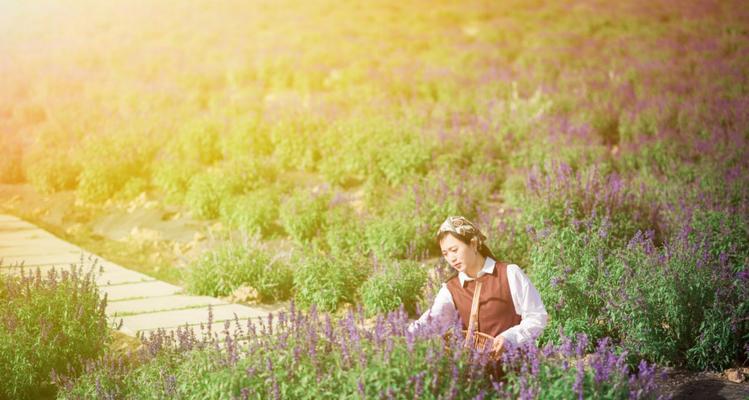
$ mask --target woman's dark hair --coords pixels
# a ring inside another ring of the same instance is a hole
[[[443,231],[438,234],[437,239],[437,243],[438,247],[442,239],[448,235],[450,235],[454,237],[467,245],[470,245],[472,237],[468,237],[454,232],[447,231]],[[485,257],[489,257],[495,260],[497,260],[496,256],[493,253],[486,245],[485,243],[482,243],[478,250],[481,255]],[[446,282],[458,275],[458,272],[453,270],[447,277],[443,282]]]

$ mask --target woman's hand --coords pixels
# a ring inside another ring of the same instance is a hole
[[[492,345],[492,353],[494,353],[496,357],[497,356],[501,355],[504,350],[504,337],[500,335],[499,335],[494,338]]]

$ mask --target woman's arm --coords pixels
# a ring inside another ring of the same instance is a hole
[[[457,316],[457,311],[452,301],[452,297],[447,288],[446,284],[443,283],[435,298],[433,305],[421,315],[419,319],[414,321],[409,325],[408,330],[411,333],[421,332],[426,333],[435,333],[444,334],[450,325]]]
[[[509,283],[511,295],[516,312],[520,315],[522,319],[520,324],[510,328],[500,334],[504,339],[505,342],[509,342],[515,345],[522,344],[539,336],[547,324],[548,316],[540,295],[529,279],[518,266],[514,264],[507,265],[507,276]]]

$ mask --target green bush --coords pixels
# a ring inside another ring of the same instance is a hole
[[[352,186],[381,177],[392,186],[402,183],[410,177],[426,173],[427,164],[431,157],[431,144],[412,130],[377,117],[365,120],[361,119],[337,123],[324,133],[321,144],[321,158],[318,164],[319,172],[331,183],[344,186]]]
[[[519,265],[527,272],[531,270],[534,264],[530,261],[530,255],[532,247],[532,238],[529,233],[524,219],[518,210],[507,209],[503,209],[493,217],[480,215],[478,219],[479,224],[486,224],[480,227],[487,236],[486,244],[500,261],[510,262]]]
[[[141,177],[136,177],[129,179],[116,195],[115,198],[123,200],[130,200],[136,197],[142,193],[148,191],[150,186],[147,180]]]
[[[304,188],[296,190],[283,200],[279,211],[279,215],[281,224],[287,233],[297,242],[302,244],[312,242],[313,240],[322,239],[322,235],[327,226],[326,217],[326,213],[329,207],[332,196],[329,190],[322,188],[314,192]]]
[[[195,216],[206,219],[217,218],[220,214],[222,202],[229,199],[234,195],[241,194],[261,186],[275,178],[275,172],[272,167],[255,160],[249,159],[245,160],[233,160],[220,163],[199,174],[193,176],[190,180],[190,184],[185,197],[185,203]]]
[[[529,259],[529,276],[539,290],[549,313],[551,322],[544,332],[543,340],[557,341],[560,333],[569,335],[582,331],[595,340],[608,335],[617,335],[619,327],[610,325],[605,314],[605,307],[612,299],[611,294],[621,283],[611,278],[619,273],[620,268],[612,260],[636,232],[658,226],[658,207],[646,202],[644,198],[618,176],[604,174],[596,167],[577,172],[565,164],[549,164],[545,175],[536,170],[530,174],[527,192],[520,196],[524,222],[530,226],[532,232]]]
[[[417,179],[413,185],[404,184],[391,199],[381,201],[374,218],[366,224],[365,233],[368,250],[379,258],[415,258],[438,254],[435,238],[437,229],[448,215],[463,215],[470,219],[474,219],[480,206],[488,197],[489,187],[486,176],[469,176],[466,172],[450,173],[441,170],[437,170]]]
[[[77,196],[86,202],[94,203],[103,202],[111,198],[124,187],[132,178],[140,178],[144,179],[150,175],[149,167],[156,153],[158,143],[143,139],[138,132],[129,134],[105,135],[92,138],[84,142],[82,150],[77,156],[82,166],[81,172],[78,177]]]
[[[177,340],[164,335],[147,338],[147,346],[155,350],[144,363],[133,368],[121,368],[115,363],[100,363],[86,375],[65,386],[60,399],[102,398],[152,399],[157,398],[281,398],[285,399],[382,398],[405,399],[485,398],[535,398],[648,399],[656,393],[655,367],[644,362],[630,371],[625,362],[625,354],[614,349],[608,340],[600,341],[592,354],[582,354],[588,344],[583,335],[575,342],[566,337],[562,346],[539,349],[535,346],[508,352],[502,362],[505,372],[501,382],[490,376],[486,359],[460,349],[462,341],[445,341],[440,337],[416,337],[404,333],[406,317],[399,312],[377,317],[374,329],[362,328],[353,312],[339,319],[312,313],[305,314],[292,310],[290,315],[282,315],[261,325],[260,332],[267,331],[273,322],[273,334],[250,334],[246,344],[240,345],[235,341],[242,336],[230,335],[222,345],[192,339],[187,335],[179,335]]]
[[[213,169],[197,174],[190,179],[189,187],[184,200],[186,205],[196,218],[211,219],[218,217],[222,200],[232,194],[232,190],[224,185],[223,176],[223,171]]]
[[[605,218],[610,226],[607,231],[616,244],[623,244],[639,230],[655,229],[659,228],[659,205],[650,203],[644,194],[647,188],[634,188],[623,178],[618,175],[605,173],[605,166],[593,166],[580,171],[575,171],[568,165],[561,163],[548,163],[545,173],[536,168],[529,175],[527,191],[514,206],[523,210],[529,224],[539,230],[545,227],[560,227],[575,226],[584,221],[597,223]]]
[[[229,226],[250,234],[261,234],[263,237],[268,235],[275,229],[279,214],[280,194],[278,189],[274,187],[264,187],[242,195],[232,197],[221,202],[220,211],[220,219]]]
[[[548,228],[538,234],[530,252],[529,277],[539,291],[550,318],[550,322],[543,334],[542,341],[558,342],[560,334],[567,336],[580,332],[587,334],[591,339],[596,340],[608,334],[609,327],[604,314],[604,307],[609,299],[612,284],[617,284],[606,275],[612,242],[607,231],[610,226],[604,221],[600,224],[583,224],[578,227]]]
[[[185,280],[188,290],[197,294],[213,296],[227,296],[241,286],[248,286],[256,290],[260,301],[265,302],[288,299],[291,293],[292,281],[291,270],[287,263],[277,257],[272,257],[262,248],[243,243],[230,243],[206,252],[193,262],[187,270]]]
[[[260,119],[252,117],[241,117],[231,122],[227,135],[223,137],[221,143],[222,153],[225,159],[232,160],[236,160],[248,158],[266,158],[271,156],[273,152],[273,144],[270,137],[270,130]]]
[[[18,183],[24,181],[24,172],[22,166],[22,162],[24,153],[22,144],[19,138],[9,135],[0,135],[0,183]]]
[[[409,315],[414,315],[416,311],[416,304],[421,300],[423,287],[426,283],[427,273],[422,265],[413,261],[379,261],[380,268],[359,289],[361,299],[365,312],[370,316],[397,310],[402,304]]]
[[[53,193],[58,191],[75,189],[78,176],[81,172],[81,168],[77,161],[71,156],[72,150],[56,147],[47,147],[39,145],[32,147],[29,153],[24,157],[24,169],[27,180],[33,185],[35,189],[42,193]]]
[[[167,152],[172,155],[179,161],[193,162],[202,165],[211,165],[222,159],[222,154],[220,142],[222,127],[215,122],[206,118],[187,122],[181,127],[173,141],[168,144]]]
[[[153,178],[154,185],[163,191],[166,196],[166,201],[177,204],[181,204],[184,201],[185,193],[189,190],[191,178],[202,170],[199,164],[192,162],[181,162],[171,159],[166,159],[160,161],[155,168]]]
[[[384,212],[382,216],[388,216],[388,218],[381,217],[372,219],[368,221],[365,227],[365,237],[367,247],[370,253],[382,259],[392,258],[399,259],[405,258],[414,247],[414,243],[418,242],[419,228],[422,225],[417,225],[413,217],[406,209],[402,211],[390,213]],[[423,229],[421,234],[428,235],[427,230]]]
[[[320,159],[319,134],[324,124],[311,116],[303,115],[281,121],[271,128],[270,137],[273,148],[273,159],[277,161],[280,169],[284,171],[315,171],[317,163]]]
[[[741,358],[749,335],[749,323],[745,318],[749,305],[749,291],[746,284],[746,261],[749,257],[744,223],[716,210],[695,209],[691,220],[683,221],[682,229],[671,237],[663,248],[656,248],[651,238],[638,235],[630,243],[626,251],[622,251],[613,261],[612,287],[617,287],[612,292],[617,301],[609,303],[609,318],[621,332],[622,342],[636,354],[661,363],[687,367],[697,370],[722,370]]]
[[[102,355],[111,339],[105,311],[106,302],[101,300],[92,275],[83,273],[83,268],[77,266],[73,272],[43,276],[39,274],[27,275],[20,278],[0,276],[0,375],[4,380],[0,386],[0,398],[9,399],[35,398],[53,393],[54,389],[50,384],[52,371],[74,376],[81,372],[84,362]]]
[[[366,250],[366,245],[364,233],[364,225],[366,224],[353,208],[350,204],[337,204],[327,211],[325,234],[325,244],[332,255],[339,256],[349,253],[353,253],[364,254]]]
[[[303,308],[308,308],[314,304],[320,311],[334,312],[343,302],[353,303],[356,298],[358,288],[366,280],[371,268],[366,259],[356,254],[352,254],[344,257],[334,257],[317,254],[312,254],[296,262],[293,279],[294,285],[294,298],[297,304]]]

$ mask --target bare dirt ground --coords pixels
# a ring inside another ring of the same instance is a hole
[[[680,370],[666,370],[667,378],[661,381],[659,387],[659,393],[675,400],[721,399],[732,400],[745,400],[749,399],[749,382],[745,379],[749,379],[749,368],[743,368],[746,372],[744,382],[740,383],[736,383],[731,381],[727,378],[726,373],[702,372],[692,372]]]

